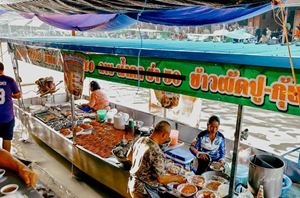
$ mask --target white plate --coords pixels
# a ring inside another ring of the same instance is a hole
[[[0,189],[0,192],[5,195],[12,194],[16,192],[18,190],[19,186],[16,184],[9,184],[5,186]],[[6,192],[4,191],[10,188],[14,188],[15,189],[9,192]]]

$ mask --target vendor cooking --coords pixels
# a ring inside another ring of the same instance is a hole
[[[220,119],[216,116],[211,116],[208,121],[207,126],[207,130],[200,132],[192,143],[190,148],[191,152],[197,157],[194,160],[192,167],[192,170],[198,175],[202,174],[204,172],[208,169],[211,162],[216,161],[221,162],[222,165],[226,164],[225,163],[224,156],[225,158],[225,139],[223,135],[218,130],[220,123]]]
[[[87,112],[92,111],[96,111],[100,109],[102,109],[109,110],[110,108],[108,99],[106,95],[101,89],[100,85],[95,81],[91,81],[90,84],[90,96],[89,103],[85,104],[82,104],[79,108]]]
[[[181,183],[185,182],[185,177],[178,175],[167,175],[166,171],[164,154],[160,147],[162,145],[169,141],[170,137],[171,127],[169,123],[165,121],[160,121],[155,127],[153,132],[150,137],[142,137],[138,139],[128,153],[128,159],[132,162],[132,166],[130,170],[130,178],[128,184],[128,188],[132,198],[140,198],[149,197],[148,194],[151,193],[151,188],[157,188],[159,184],[167,184],[172,182],[176,182]]]

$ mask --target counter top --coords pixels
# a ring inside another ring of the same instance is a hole
[[[41,196],[35,189],[31,187],[27,187],[25,183],[21,179],[16,172],[15,172],[8,170],[7,169],[5,175],[1,178],[0,179],[0,189],[6,185],[11,184],[17,184],[19,187],[18,191],[16,193],[9,195],[5,195],[0,194],[0,197],[6,198],[10,197],[14,197],[14,198],[18,197],[22,197],[22,198],[27,196],[29,198],[42,198],[42,194]]]

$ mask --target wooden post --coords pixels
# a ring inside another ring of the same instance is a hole
[[[72,36],[76,36],[76,31],[74,30],[72,30],[71,34]]]

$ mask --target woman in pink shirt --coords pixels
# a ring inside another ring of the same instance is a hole
[[[95,81],[91,81],[90,84],[90,99],[89,103],[81,105],[84,107],[89,107],[90,109],[91,110],[96,111],[100,109],[102,109],[109,110],[110,108],[108,99],[106,95],[101,89],[100,85]],[[82,110],[87,111],[89,110],[85,108],[81,108]]]

